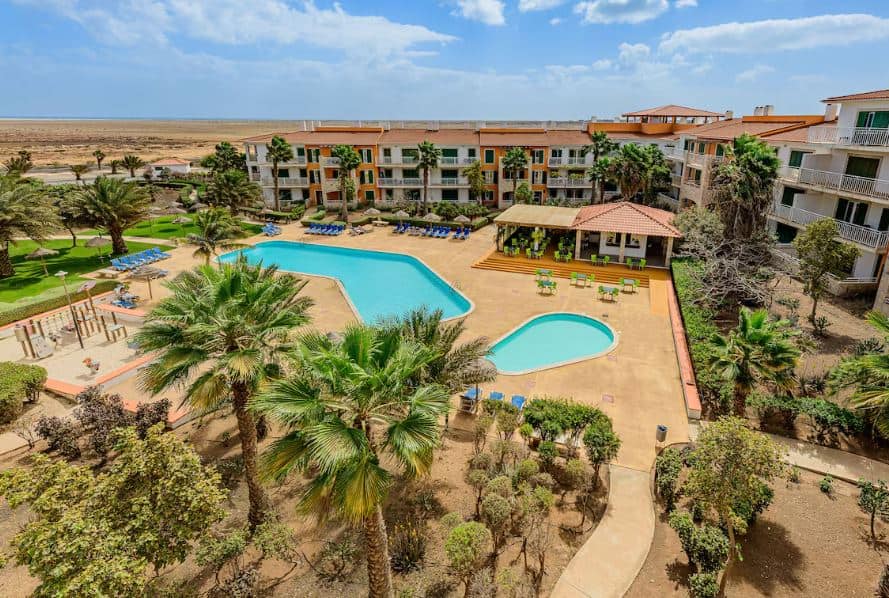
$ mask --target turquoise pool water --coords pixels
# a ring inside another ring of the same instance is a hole
[[[514,330],[494,345],[489,359],[494,363],[500,373],[507,374],[517,374],[552,367],[561,363],[594,357],[611,349],[616,342],[614,333],[609,326],[594,318],[578,314],[566,313],[553,313],[536,317]]]
[[[472,306],[466,298],[417,259],[409,255],[284,241],[271,241],[257,244],[253,247],[225,254],[219,258],[221,262],[234,261],[239,253],[246,255],[249,263],[276,264],[281,270],[337,278],[363,321],[370,323],[384,317],[396,316],[424,305],[431,309],[442,309],[445,319],[460,316],[470,311]]]

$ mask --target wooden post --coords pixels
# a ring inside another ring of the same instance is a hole
[[[667,237],[667,246],[665,258],[665,264],[668,268],[670,266],[672,253],[673,241],[674,241],[673,237]]]
[[[107,327],[107,324],[105,320],[104,315],[100,315],[102,316],[99,316],[102,328],[104,332],[107,341],[111,341]]]
[[[574,259],[579,260],[581,256],[581,246],[582,232],[579,228],[576,232],[575,247],[575,252]]]
[[[627,233],[618,233],[621,235],[620,239],[619,252],[619,256],[618,261],[623,264],[624,261],[625,247],[626,243],[626,239]]]

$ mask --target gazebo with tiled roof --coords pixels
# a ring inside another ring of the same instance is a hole
[[[580,209],[572,226],[576,232],[575,257],[580,260],[582,247],[589,247],[591,252],[597,255],[608,255],[617,257],[619,262],[624,262],[626,258],[649,258],[648,250],[655,245],[662,245],[664,264],[668,267],[672,254],[673,240],[682,236],[678,229],[673,225],[673,212],[624,201],[612,203],[586,206]]]

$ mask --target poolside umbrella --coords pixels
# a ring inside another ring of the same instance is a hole
[[[471,219],[464,215],[458,215],[455,219],[454,217],[454,222],[463,223],[470,223]]]
[[[167,275],[167,271],[151,266],[141,266],[130,272],[130,278],[133,279],[146,281],[148,285],[149,298],[153,300],[153,295],[151,281],[152,280],[164,277]]]
[[[431,213],[426,216],[425,220],[432,222],[439,222],[443,219],[438,215],[434,213]]]
[[[375,216],[381,214],[381,211],[377,209],[372,207],[364,211],[364,215],[373,216]]]
[[[398,210],[394,215],[394,217],[401,219],[405,219],[410,217],[410,216],[407,212],[403,210]]]
[[[43,247],[40,247],[34,251],[30,253],[25,257],[28,259],[40,259],[45,275],[49,276],[48,270],[44,259],[45,257],[58,255],[59,252],[55,250]]]
[[[101,247],[103,247],[111,244],[112,242],[110,239],[102,237],[94,237],[90,239],[85,243],[85,247],[93,247],[97,248],[97,256],[101,258]]]

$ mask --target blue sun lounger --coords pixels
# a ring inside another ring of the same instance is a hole
[[[511,404],[515,407],[520,411],[522,410],[524,405],[526,401],[525,397],[521,395],[513,395],[511,399]]]
[[[496,401],[502,401],[504,397],[503,393],[496,391],[491,391],[489,394],[489,400]]]

